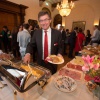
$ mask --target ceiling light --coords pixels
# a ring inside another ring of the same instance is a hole
[[[59,10],[60,15],[66,17],[64,16],[68,16],[71,12],[71,10],[74,6],[74,3],[72,1],[69,3],[68,4],[68,0],[63,0],[61,3],[61,5],[59,4],[58,3],[56,8]]]

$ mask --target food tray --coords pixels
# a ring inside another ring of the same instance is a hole
[[[0,71],[3,76],[8,80],[10,84],[12,84],[14,88],[18,90],[20,92],[24,92],[30,89],[34,86],[40,81],[38,80],[43,80],[41,79],[45,78],[45,71],[38,68],[36,68],[34,69],[38,72],[36,73],[39,73],[40,76],[38,77],[34,75],[30,74],[30,72],[28,72],[23,69],[14,68],[13,66],[9,65],[1,65],[0,67]]]

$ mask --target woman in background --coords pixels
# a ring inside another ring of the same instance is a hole
[[[75,56],[77,56],[79,51],[81,50],[83,45],[83,41],[85,40],[85,36],[81,28],[79,28],[79,33],[78,33],[76,38],[75,49],[74,48],[75,52]]]
[[[90,43],[91,39],[91,37],[90,30],[87,30],[86,33],[86,38],[85,45],[88,45]]]

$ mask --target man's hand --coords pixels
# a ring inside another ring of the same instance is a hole
[[[23,62],[27,64],[30,63],[31,57],[32,56],[28,53],[27,53],[24,58],[23,61]]]

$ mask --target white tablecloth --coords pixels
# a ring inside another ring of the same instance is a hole
[[[12,86],[8,85],[10,86],[6,86],[2,89],[0,89],[0,100],[99,100],[94,96],[93,95],[93,94],[89,92],[86,86],[86,83],[83,81],[77,81],[77,89],[74,91],[70,93],[67,93],[59,91],[54,85],[54,79],[58,76],[56,72],[55,76],[54,74],[49,81],[49,83],[44,87],[43,92],[42,94],[41,90],[42,91],[40,87],[37,85],[28,91],[24,93],[21,93],[17,92],[17,96],[15,97],[14,98],[13,90]]]
[[[54,81],[53,81],[57,75],[57,74],[53,76],[52,76],[51,80],[47,86],[45,87],[44,92],[37,100],[99,100],[94,96],[93,95],[93,94],[89,92],[86,86],[86,83],[83,81],[77,81],[77,89],[74,91],[70,93],[65,93],[58,90],[54,85]]]

